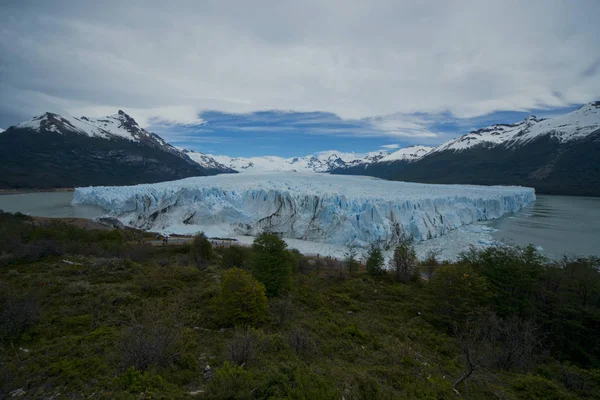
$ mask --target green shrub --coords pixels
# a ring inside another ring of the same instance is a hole
[[[429,315],[431,319],[446,326],[449,330],[454,324],[459,323],[478,311],[478,309],[485,306],[491,294],[486,279],[475,272],[470,267],[454,266],[439,267],[428,283],[426,289],[429,294],[429,305],[430,311]]]
[[[207,238],[204,233],[199,233],[194,236],[190,246],[189,259],[189,264],[196,267],[201,270],[206,269],[213,258],[212,246],[210,242]]]
[[[20,295],[15,291],[7,287],[0,287],[0,344],[4,341],[14,341],[28,329],[37,323],[39,316],[39,303],[33,294]]]
[[[221,254],[222,258],[221,264],[225,268],[231,268],[236,267],[244,269],[247,269],[248,267],[251,254],[251,249],[237,245],[232,245],[232,246],[223,248],[219,250]]]
[[[353,274],[359,271],[360,267],[360,264],[357,259],[357,252],[355,246],[349,246],[346,251],[344,255],[344,266],[349,274]]]
[[[384,272],[384,268],[383,268],[385,260],[380,247],[376,243],[372,243],[368,251],[366,261],[366,268],[368,273],[373,276],[381,276]]]
[[[270,305],[271,311],[275,321],[279,326],[283,326],[287,325],[290,321],[294,319],[296,310],[292,300],[291,296],[287,295],[280,298],[275,298],[270,301]]]
[[[248,324],[255,324],[263,321],[267,318],[268,312],[268,301],[265,294],[265,287],[251,275],[247,272],[238,268],[232,268],[225,271],[221,287],[221,292],[217,300],[217,306],[219,314],[219,318],[221,322],[229,325]]]
[[[279,295],[283,292],[289,290],[291,283],[291,276],[292,272],[291,259],[286,249],[287,245],[282,239],[273,234],[263,233],[253,241],[252,252],[251,267],[253,276],[263,284],[266,290],[266,294],[270,297]]]
[[[238,365],[243,366],[255,359],[260,349],[259,339],[257,333],[248,329],[241,330],[237,330],[227,346],[226,355],[227,360]]]
[[[217,370],[215,377],[208,384],[205,398],[219,400],[226,399],[248,400],[253,398],[251,392],[253,388],[252,381],[250,374],[241,367],[233,363],[225,362],[223,366]]]
[[[170,315],[164,316],[159,310],[151,309],[140,320],[134,319],[126,329],[123,335],[119,348],[119,353],[121,354],[124,366],[131,366],[140,371],[144,371],[153,366],[165,366],[172,362],[181,355],[181,336],[177,327],[173,321],[169,319]]]
[[[403,238],[395,249],[389,264],[390,268],[394,273],[396,281],[406,283],[418,277],[418,262],[414,248],[411,240]]]
[[[554,383],[540,376],[534,375],[526,375],[517,379],[513,386],[519,398],[537,400],[564,400],[572,398]]]

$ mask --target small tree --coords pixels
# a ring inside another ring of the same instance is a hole
[[[382,253],[381,248],[376,243],[372,243],[368,251],[366,261],[366,268],[368,273],[373,276],[379,276],[383,273],[384,257]]]
[[[471,316],[481,307],[485,306],[489,301],[491,294],[490,288],[487,280],[476,272],[470,266],[445,266],[439,268],[427,284],[427,291],[429,295],[430,302],[429,306],[431,311],[430,317],[440,324],[450,328],[456,323],[460,323]]]
[[[210,262],[213,258],[212,246],[211,244],[203,232],[202,232],[195,235],[191,243],[190,251],[189,256],[189,264],[203,270],[207,268]]]
[[[427,253],[424,260],[420,264],[425,267],[426,271],[425,271],[427,279],[431,279],[435,272],[435,270],[440,264],[437,257],[441,254],[441,250],[437,249],[436,250],[430,249]]]
[[[394,251],[393,257],[390,261],[390,267],[395,273],[395,277],[397,281],[407,283],[418,275],[418,262],[415,251],[412,245],[412,241],[410,239],[402,238]]]
[[[271,297],[280,295],[280,294],[290,289],[292,269],[291,263],[292,259],[286,250],[287,244],[281,239],[274,234],[264,233],[255,239],[252,246],[251,267],[252,273],[256,279],[262,283],[265,287],[267,296]]]
[[[268,302],[265,293],[265,287],[250,274],[242,269],[236,268],[231,268],[225,272],[221,287],[221,293],[217,300],[217,304],[220,318],[223,323],[235,325],[254,323],[262,321],[267,317],[268,311]]]
[[[222,263],[223,267],[227,268],[238,267],[247,270],[251,249],[236,245],[229,246],[231,247],[221,249],[220,251],[222,255]]]
[[[360,265],[357,259],[357,252],[355,246],[351,245],[352,246],[348,246],[346,253],[344,255],[344,266],[351,275],[359,270]]]

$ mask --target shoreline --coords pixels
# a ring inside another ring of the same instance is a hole
[[[71,188],[52,188],[42,189],[44,188],[38,189],[33,188],[11,189],[0,189],[0,195],[28,194],[35,193],[41,193],[64,192],[74,192],[75,188],[73,187]]]

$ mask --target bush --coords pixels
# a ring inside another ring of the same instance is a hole
[[[37,322],[39,313],[39,307],[38,302],[31,293],[23,296],[19,295],[14,291],[9,288],[2,288],[0,295],[0,342],[7,340],[11,341],[15,340],[29,328],[33,326]]]
[[[295,308],[291,298],[288,294],[279,298],[272,299],[270,303],[271,311],[275,319],[275,322],[280,326],[284,326],[292,320],[293,320],[295,312]]]
[[[247,269],[249,264],[251,249],[236,245],[232,245],[231,247],[225,248],[220,249],[222,257],[222,266],[225,268],[231,268],[236,267],[244,269]]]
[[[206,398],[215,400],[228,399],[248,400],[253,398],[251,393],[252,389],[252,381],[249,373],[239,366],[233,363],[225,362],[222,368],[218,369],[215,376],[210,382],[207,387]]]
[[[268,302],[265,292],[265,287],[246,271],[238,268],[231,268],[224,273],[224,277],[221,286],[221,292],[217,300],[217,306],[221,322],[230,325],[259,323],[266,319],[268,312]]]
[[[195,235],[191,243],[189,255],[189,264],[196,267],[201,270],[206,269],[213,258],[212,246],[207,238],[204,233],[200,233]]]
[[[357,252],[355,246],[349,246],[346,251],[344,255],[344,266],[348,273],[353,274],[359,271],[360,267],[360,264],[357,259]]]
[[[313,354],[316,348],[315,343],[310,333],[306,330],[299,327],[295,327],[289,334],[288,338],[288,342],[293,350],[299,355],[303,357],[307,357]]]
[[[418,262],[414,248],[413,248],[411,240],[407,239],[401,239],[397,247],[395,248],[393,256],[390,262],[390,269],[395,272],[395,277],[396,281],[406,283],[414,279],[418,276]]]
[[[164,321],[159,318],[163,317],[157,312],[150,312],[141,323],[134,320],[124,333],[122,339],[119,350],[123,358],[123,362],[126,367],[133,367],[137,370],[144,371],[153,366],[164,366],[175,360],[180,352],[181,339],[178,329],[172,321]]]
[[[229,342],[227,346],[226,355],[227,360],[238,365],[243,366],[255,359],[258,351],[258,340],[257,336],[253,331],[246,329],[242,330],[236,330],[233,337]]]
[[[542,377],[534,375],[525,375],[527,376],[520,377],[513,386],[513,387],[522,399],[563,400],[573,398],[568,395],[554,383],[545,379]]]
[[[366,261],[366,268],[368,273],[373,276],[381,276],[384,271],[383,266],[385,261],[380,247],[376,243],[372,243],[368,251]]]
[[[426,288],[430,299],[430,316],[436,321],[444,325],[449,329],[456,323],[460,323],[486,305],[491,293],[486,279],[475,272],[470,267],[450,266],[440,267],[429,281]]]
[[[292,269],[290,256],[286,251],[287,246],[285,242],[274,234],[264,233],[254,240],[252,247],[252,252],[251,266],[254,277],[263,284],[269,297],[278,296],[283,292],[289,290],[291,283],[291,279]]]

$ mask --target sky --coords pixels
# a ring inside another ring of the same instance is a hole
[[[287,156],[302,155],[330,149],[358,152],[397,148],[415,144],[436,145],[461,134],[494,123],[512,123],[531,115],[552,118],[600,97],[600,26],[596,20],[600,7],[598,0],[559,1],[551,0],[447,0],[443,1],[357,0],[251,1],[171,0],[166,7],[164,1],[2,0],[0,4],[0,129],[48,111],[66,115],[98,117],[124,110],[142,125],[176,145],[214,154],[237,156],[276,155]]]

